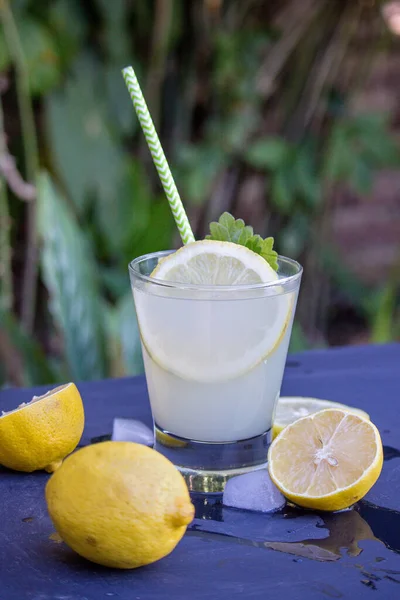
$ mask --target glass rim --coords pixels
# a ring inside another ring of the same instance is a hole
[[[129,272],[136,278],[143,282],[166,288],[185,290],[192,290],[208,292],[223,291],[246,291],[259,290],[281,286],[285,286],[300,279],[304,269],[298,261],[282,255],[278,255],[278,262],[289,264],[296,269],[295,273],[272,281],[264,283],[229,285],[213,285],[189,284],[164,280],[145,275],[138,270],[137,266],[144,261],[156,258],[162,258],[177,251],[178,250],[164,250],[145,254],[134,259],[129,264]]]

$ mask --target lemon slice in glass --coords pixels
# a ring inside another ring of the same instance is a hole
[[[150,276],[160,279],[177,283],[188,284],[229,286],[247,284],[268,283],[278,279],[278,275],[265,259],[251,250],[241,245],[229,242],[206,240],[202,240],[183,247],[162,259]]]
[[[240,245],[228,242],[202,240],[188,245],[162,259],[152,273],[152,277],[165,282],[174,282],[174,286],[156,286],[148,283],[141,291],[134,291],[140,330],[143,343],[150,357],[163,368],[185,379],[209,382],[222,381],[240,376],[249,371],[272,353],[282,339],[290,321],[293,294],[284,294],[279,282],[279,276],[261,256]],[[276,284],[271,287],[245,288],[255,284]],[[231,289],[225,286],[239,286]]]

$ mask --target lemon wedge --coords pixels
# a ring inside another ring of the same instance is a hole
[[[370,489],[379,477],[383,462],[383,452],[381,438],[375,425],[368,420],[356,414],[337,409],[327,409],[302,418],[287,426],[274,441],[270,447],[268,457],[268,467],[271,478],[287,499],[300,506],[317,510],[330,511],[340,510],[350,506],[362,498]]]
[[[365,411],[336,402],[328,400],[310,397],[291,397],[280,397],[276,405],[272,429],[272,440],[288,425],[300,418],[327,408],[334,408],[346,410],[359,415],[369,420],[369,416]]]
[[[181,286],[153,286],[149,284],[134,290],[135,302],[142,341],[150,357],[165,370],[187,380],[214,382],[236,378],[248,372],[269,356],[279,344],[289,325],[294,298],[293,293],[283,294],[279,282],[279,276],[262,257],[244,246],[228,242],[205,240],[189,244],[159,261],[151,276],[164,282],[172,282]],[[269,286],[247,289],[245,285],[273,284]],[[228,288],[222,286],[243,286],[238,288]]]

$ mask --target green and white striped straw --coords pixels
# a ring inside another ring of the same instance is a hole
[[[130,66],[123,69],[122,73],[143,131],[153,159],[171,208],[175,221],[180,233],[183,243],[187,244],[195,241],[193,233],[171,172],[157,134],[151,117],[133,68]]]

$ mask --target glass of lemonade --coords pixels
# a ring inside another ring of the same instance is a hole
[[[226,482],[230,477],[266,466],[268,444],[274,409],[280,390],[301,277],[302,268],[296,261],[280,256],[276,278],[266,283],[246,283],[246,276],[235,285],[213,285],[187,282],[178,267],[176,281],[158,278],[158,265],[172,258],[173,250],[141,256],[130,263],[129,270],[141,338],[146,377],[155,431],[155,449],[167,456],[182,473],[191,491],[213,493],[222,492]]]

